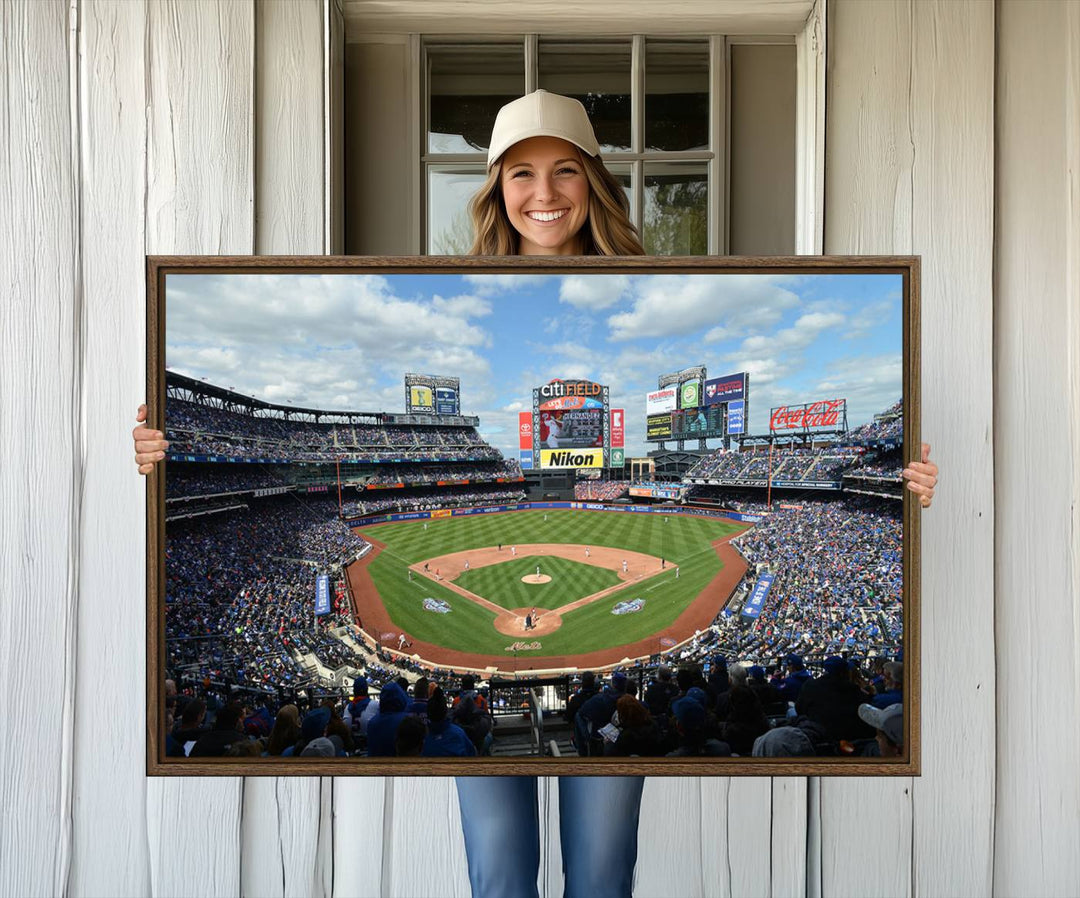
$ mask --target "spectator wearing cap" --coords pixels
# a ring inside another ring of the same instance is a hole
[[[679,695],[679,688],[673,680],[671,668],[662,664],[657,670],[656,677],[646,688],[644,695],[644,703],[655,720],[668,715],[671,703]]]
[[[599,688],[596,682],[596,676],[594,672],[589,670],[582,672],[580,686],[568,699],[565,715],[572,727],[576,713],[585,702],[598,692]]]
[[[765,668],[759,665],[754,665],[748,668],[748,686],[757,696],[763,708],[769,707],[783,702],[782,695],[777,687],[767,682]]]
[[[397,730],[401,722],[407,715],[408,696],[396,681],[391,681],[384,686],[381,693],[378,713],[373,717],[368,725],[368,753],[369,757],[382,756],[394,756],[396,751],[396,738]]]
[[[283,757],[298,757],[302,756],[309,743],[324,737],[331,718],[331,710],[323,705],[311,710],[305,715],[301,724],[300,737],[292,747],[281,752]],[[322,752],[324,747],[320,746],[317,751]]]
[[[732,753],[728,745],[714,738],[708,738],[706,734],[706,712],[703,701],[692,693],[699,690],[692,689],[684,696],[676,700],[672,705],[672,713],[675,720],[675,731],[678,742],[677,748],[667,753],[667,757],[706,756],[728,756]]]
[[[795,654],[787,656],[785,663],[787,671],[787,675],[783,680],[780,690],[782,701],[796,701],[804,685],[812,679],[811,674],[806,670],[802,656]]]
[[[895,704],[900,704],[902,700],[903,666],[902,662],[892,661],[885,664],[883,670],[883,690],[873,697],[870,702],[875,708],[883,709]]]
[[[897,703],[881,710],[868,702],[859,706],[858,713],[861,720],[874,729],[878,751],[881,757],[901,757],[903,753],[903,704]]]
[[[602,738],[595,734],[610,722],[615,711],[618,699],[626,693],[627,677],[623,671],[615,671],[611,677],[610,683],[583,704],[575,719],[575,740],[580,754],[589,755],[603,754]]]
[[[358,676],[353,682],[353,699],[346,706],[343,716],[344,721],[349,725],[355,742],[359,743],[361,737],[366,738],[368,724],[378,709],[378,700],[370,698],[368,681],[364,676]]]
[[[477,755],[476,747],[463,729],[447,719],[448,711],[445,696],[441,687],[435,685],[427,702],[428,731],[423,743],[421,754],[426,757],[472,757]]]
[[[872,737],[874,732],[859,719],[858,706],[867,700],[867,696],[850,678],[849,662],[838,656],[831,656],[823,663],[824,675],[807,682],[802,688],[796,703],[796,710],[799,715],[803,715],[821,726],[827,740],[838,742],[842,740],[852,741]]]
[[[428,719],[427,710],[429,691],[429,680],[425,677],[421,676],[413,685],[413,697],[407,709],[408,713],[417,716],[426,723]]]
[[[190,751],[189,757],[220,757],[225,755],[232,744],[246,738],[242,732],[244,712],[243,706],[238,702],[228,702],[218,713],[213,728],[200,737]]]

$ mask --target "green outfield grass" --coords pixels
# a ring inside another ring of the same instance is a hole
[[[582,653],[629,643],[663,631],[710,582],[722,566],[710,543],[739,529],[738,524],[705,517],[575,510],[533,511],[434,519],[424,529],[422,520],[368,527],[359,531],[387,545],[370,566],[370,574],[394,623],[418,639],[453,649],[501,655],[513,639],[493,629],[494,615],[437,583],[417,578],[409,582],[407,566],[439,555],[502,544],[508,564],[480,568],[459,576],[457,583],[506,607],[555,608],[605,587],[578,585],[582,570],[613,574],[591,566],[554,558],[512,559],[508,550],[513,544],[556,543],[611,547],[649,554],[667,560],[668,569],[645,580],[629,585],[598,602],[568,614],[559,630],[539,638],[544,648],[528,658]],[[571,574],[554,579],[548,586],[528,586],[519,580],[540,562],[543,571],[557,561],[572,565]],[[646,599],[644,610],[619,617],[610,613],[616,603],[639,597]],[[423,611],[422,599],[428,596],[448,602],[453,610],[448,615]],[[483,576],[483,589],[468,585],[464,579]],[[512,592],[520,587],[525,598],[519,601]],[[675,581],[673,566],[680,567],[680,578]]]
[[[530,607],[553,609],[620,583],[617,574],[607,569],[558,557],[540,557],[529,556],[515,558],[503,564],[487,566],[462,573],[453,581],[458,585],[507,609]],[[542,573],[553,577],[550,582],[542,584],[529,584],[521,581],[523,577],[535,573],[538,565]]]

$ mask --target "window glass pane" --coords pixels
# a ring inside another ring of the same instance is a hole
[[[643,240],[646,253],[653,255],[706,255],[708,246],[707,187],[707,172],[705,163],[647,163],[644,169],[644,215]]]
[[[631,150],[631,42],[627,40],[616,42],[597,42],[539,41],[538,86],[542,89],[576,98],[585,106],[603,153]]]
[[[523,43],[428,47],[429,131],[426,144],[428,153],[465,153],[486,151],[495,117],[500,107],[511,100],[523,95],[525,90]]]
[[[605,166],[622,186],[629,202],[629,206],[632,219],[634,206],[634,193],[632,183],[632,167],[628,164],[612,164],[605,161]]]
[[[709,54],[707,41],[683,42],[659,42],[647,41],[645,57],[645,151],[676,151],[709,149]]]
[[[467,210],[467,203],[484,182],[486,176],[485,167],[481,166],[431,166],[428,171],[428,253],[439,255],[463,255],[468,253],[473,239],[472,226]]]

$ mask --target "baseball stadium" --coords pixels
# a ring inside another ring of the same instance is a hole
[[[904,686],[903,443],[901,281],[898,275],[501,275],[443,272],[339,275],[183,274],[166,278],[164,588],[156,606],[164,615],[165,751],[176,758],[238,752],[265,757],[504,756],[873,755],[880,730],[859,708],[900,705]]]
[[[643,693],[665,668],[692,668],[711,678],[734,662],[781,676],[796,655],[802,670],[853,650],[873,664],[895,656],[901,647],[901,404],[897,403],[860,428],[848,431],[841,400],[772,410],[772,432],[758,437],[740,433],[749,400],[749,375],[709,382],[703,369],[685,369],[675,390],[660,387],[641,426],[660,448],[646,458],[627,460],[622,451],[625,410],[611,408],[603,385],[557,378],[534,389],[532,410],[519,415],[519,457],[508,459],[480,436],[480,421],[460,414],[457,379],[409,375],[406,413],[320,410],[280,406],[175,373],[167,374],[166,601],[166,672],[172,682],[279,706],[359,691],[376,696],[389,681],[446,690],[477,685],[499,727],[486,738],[509,754],[573,754],[574,731],[559,725],[583,671],[621,684],[628,675]],[[682,399],[703,409],[707,428],[682,409]],[[781,723],[787,711],[774,701],[772,725]],[[708,451],[704,441],[715,436],[726,446]],[[704,402],[719,391],[720,414]],[[447,397],[437,415],[435,395]]]

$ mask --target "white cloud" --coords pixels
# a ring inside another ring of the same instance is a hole
[[[600,310],[611,306],[619,301],[627,291],[631,282],[629,276],[621,275],[594,274],[596,275],[571,275],[563,277],[560,285],[559,300],[580,309],[591,310]]]
[[[752,333],[779,321],[784,311],[798,304],[800,299],[786,287],[788,279],[782,276],[709,274],[705,275],[651,275],[634,278],[633,286],[636,292],[631,310],[614,314],[608,318],[611,340],[689,335],[709,326],[718,335],[717,327],[727,330],[734,336]]]
[[[386,277],[366,275],[203,275],[199,276],[169,276],[167,283],[166,367],[269,400],[309,405],[342,405],[361,410],[403,410],[404,396],[400,383],[405,372],[451,373],[477,385],[490,381],[490,365],[485,351],[492,343],[490,334],[475,321],[492,314],[489,301],[469,294],[425,300],[396,297]]]
[[[742,351],[749,353],[770,352],[778,354],[799,352],[814,343],[823,332],[830,329],[843,327],[847,320],[845,316],[837,312],[810,312],[799,317],[792,327],[779,330],[772,334],[748,336],[742,343]]]

